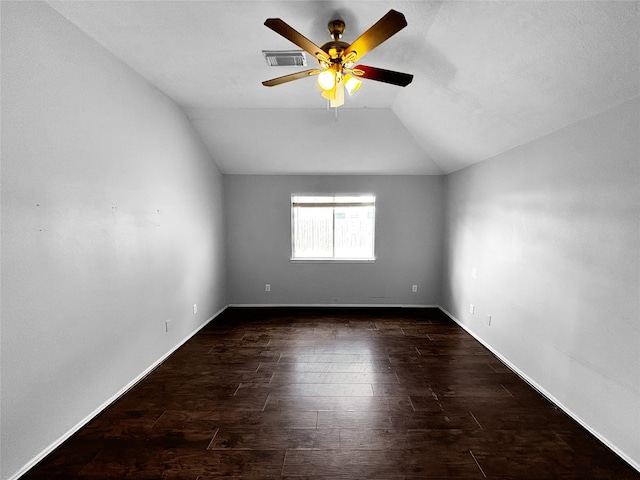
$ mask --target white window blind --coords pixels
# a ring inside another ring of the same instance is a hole
[[[313,260],[374,260],[375,195],[352,196],[337,195],[333,196],[291,196],[292,231],[292,259]]]

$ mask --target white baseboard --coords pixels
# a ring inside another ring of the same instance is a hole
[[[243,308],[440,308],[439,305],[411,304],[337,304],[333,303],[327,304],[282,304],[274,303],[272,304],[229,304],[228,307]]]
[[[640,472],[640,465],[613,444],[605,437],[595,430],[577,415],[564,405],[560,401],[503,356],[474,332],[445,309],[440,306],[440,310],[486,348],[511,370],[543,396],[569,416],[633,468]]]
[[[7,480],[16,480],[26,473],[73,435],[117,400],[125,394],[169,357],[173,353],[203,328],[226,310],[229,306],[225,306],[188,335],[171,349],[115,394],[74,426],[63,435],[50,445],[32,459],[14,474]]]

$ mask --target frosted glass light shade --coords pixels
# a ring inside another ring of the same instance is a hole
[[[355,77],[349,74],[344,76],[344,84],[348,94],[351,96],[357,92],[361,86],[362,82]]]
[[[333,71],[328,69],[323,71],[318,75],[317,80],[319,86],[325,91],[334,89],[335,83],[335,75]]]

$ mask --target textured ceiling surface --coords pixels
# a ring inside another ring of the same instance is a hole
[[[594,115],[640,95],[640,22],[638,1],[395,1],[155,1],[48,1],[49,5],[179,104],[187,114],[223,172],[273,174],[435,174],[451,172],[533,140],[575,122]],[[405,88],[365,80],[360,91],[335,112],[329,110],[311,77],[267,89],[261,81],[312,67],[268,67],[260,51],[297,48],[262,24],[267,18],[278,17],[319,45],[330,39],[325,25],[334,18],[343,18],[347,26],[343,40],[351,42],[392,8],[404,13],[409,26],[366,55],[360,63],[414,74],[414,82]]]

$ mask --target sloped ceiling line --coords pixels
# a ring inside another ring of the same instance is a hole
[[[595,2],[440,1],[358,2],[334,1],[155,1],[143,2],[118,1],[102,2],[48,1],[49,5],[183,107],[224,173],[353,174],[438,174],[451,172],[526,143],[572,123],[597,114],[640,94],[639,2]],[[414,74],[414,81],[406,89],[370,81],[340,109],[338,122],[328,113],[311,77],[272,88],[262,87],[261,81],[301,69],[267,66],[261,54],[262,49],[290,49],[291,44],[264,26],[264,19],[278,16],[318,44],[329,39],[325,24],[339,14],[347,24],[344,40],[350,42],[392,8],[405,13],[409,26],[367,55],[366,64]],[[326,155],[327,143],[342,145],[339,160]]]

